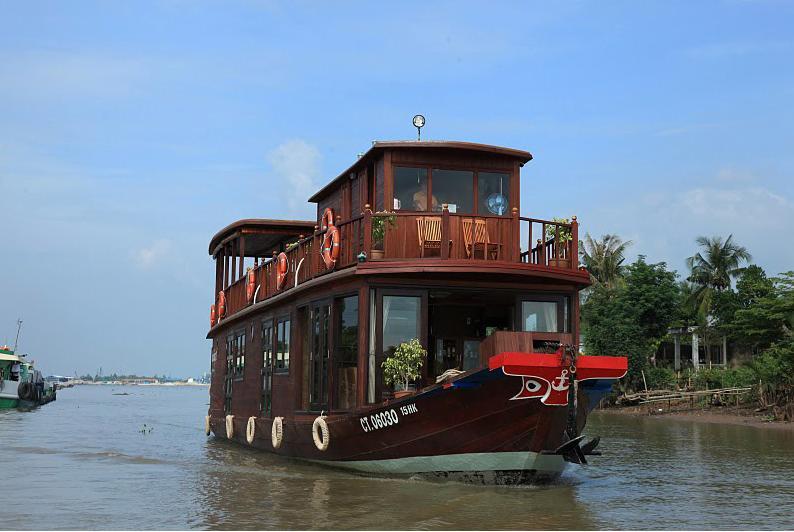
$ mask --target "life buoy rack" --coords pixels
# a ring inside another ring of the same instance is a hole
[[[274,449],[278,449],[282,445],[283,437],[283,417],[278,416],[274,418],[272,425],[271,432],[271,442]]]
[[[324,210],[321,220],[321,230],[325,231],[334,226],[335,226],[335,214],[332,208],[329,207]]]
[[[216,319],[216,305],[212,303],[210,311],[210,323],[211,327],[215,325]]]
[[[234,415],[227,415],[225,419],[225,423],[226,433],[228,439],[232,439],[234,436]]]
[[[338,228],[332,225],[326,232],[322,242],[321,251],[322,257],[326,267],[326,269],[333,269],[340,254],[341,247],[340,240],[340,232]]]
[[[256,418],[252,416],[248,420],[246,430],[246,439],[249,444],[253,444],[255,436],[255,426]]]
[[[209,436],[211,432],[211,428],[210,417],[208,414],[206,417],[205,415],[205,427],[204,425],[205,433],[208,437]]]
[[[255,290],[255,273],[253,269],[250,269],[247,273],[246,295],[248,304],[252,304]]]
[[[226,310],[226,300],[225,291],[221,290],[218,294],[218,300],[216,310],[217,317],[217,321],[220,322],[220,319],[225,316]]]
[[[276,267],[277,271],[277,287],[279,290],[283,289],[286,284],[287,277],[288,273],[288,261],[286,253],[282,252],[277,256],[276,262],[277,261]]]
[[[324,416],[318,416],[314,421],[312,427],[312,435],[314,443],[317,449],[321,451],[327,451],[330,441],[330,434],[328,426]]]

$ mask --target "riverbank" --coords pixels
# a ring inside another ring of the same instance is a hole
[[[655,406],[649,409],[648,405],[637,405],[639,406],[613,407],[598,409],[598,413],[612,414],[626,416],[654,416],[685,419],[714,424],[729,424],[794,432],[794,423],[788,422],[768,420],[768,413],[756,412],[754,408],[742,407],[716,407],[712,406],[693,409],[671,409]]]

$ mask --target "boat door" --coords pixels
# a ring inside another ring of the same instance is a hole
[[[331,306],[329,301],[312,306],[310,318],[311,335],[310,346],[310,393],[309,397],[310,409],[316,411],[329,410],[328,375],[330,352],[330,344],[329,339]]]

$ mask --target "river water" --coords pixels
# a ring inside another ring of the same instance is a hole
[[[605,413],[593,414],[586,433],[602,435],[602,457],[594,457],[587,468],[571,466],[560,483],[549,487],[531,488],[488,487],[424,481],[368,478],[279,458],[205,436],[202,427],[209,393],[205,387],[82,386],[59,391],[57,401],[31,412],[0,411],[0,476],[3,491],[0,516],[1,529],[267,529],[271,528],[402,529],[602,529],[606,528],[679,529],[794,529],[794,432],[666,418],[638,418]]]

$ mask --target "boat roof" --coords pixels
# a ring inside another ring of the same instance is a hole
[[[221,246],[231,240],[240,236],[245,236],[245,256],[251,256],[262,257],[271,250],[275,249],[278,245],[295,239],[302,235],[307,235],[313,233],[316,221],[260,219],[243,219],[232,223],[220,230],[212,238],[209,245],[209,253],[212,257],[220,250]]]
[[[12,353],[4,352],[0,352],[0,361],[12,361],[17,362],[21,361],[20,357]]]
[[[308,202],[317,202],[353,171],[370,162],[375,156],[388,149],[403,149],[452,150],[471,151],[513,158],[520,161],[522,165],[532,159],[532,155],[526,151],[506,147],[461,141],[431,140],[423,141],[374,141],[370,149],[347,169],[317,192],[310,198]]]

